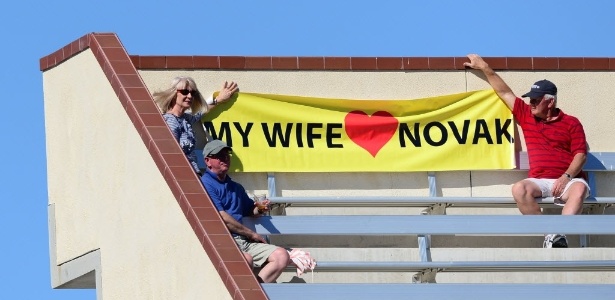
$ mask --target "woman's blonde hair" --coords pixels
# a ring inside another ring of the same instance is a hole
[[[193,78],[181,76],[182,77],[176,77],[172,80],[171,85],[168,89],[161,91],[156,92],[153,94],[154,100],[163,114],[171,109],[175,105],[177,97],[177,90],[190,89],[192,92],[192,101],[190,110],[194,113],[198,112],[207,107],[203,104],[203,100],[201,94],[198,90],[197,86]]]

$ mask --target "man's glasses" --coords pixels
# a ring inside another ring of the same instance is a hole
[[[540,97],[542,98],[536,98],[530,99],[530,104],[532,104],[536,105],[540,103],[543,99],[545,97]]]
[[[229,158],[232,156],[232,152],[224,152],[220,153],[214,154],[208,156],[208,157],[213,158],[220,160],[224,159]]]
[[[194,96],[197,92],[198,94],[198,92],[194,90],[182,89],[178,89],[177,91],[181,94],[185,96],[189,94],[192,94]]]

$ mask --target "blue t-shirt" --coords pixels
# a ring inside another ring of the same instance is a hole
[[[208,194],[212,200],[218,211],[224,211],[230,215],[236,220],[241,223],[243,217],[253,215],[254,205],[254,201],[250,199],[242,185],[233,181],[228,174],[223,182],[219,181],[216,175],[207,168],[206,171],[201,178],[201,180]]]
[[[193,115],[188,113],[184,113],[179,117],[176,116],[170,113],[163,114],[163,117],[175,138],[178,142],[182,150],[191,164],[196,173],[200,173],[199,166],[198,168],[196,153],[194,153],[196,144],[196,140],[192,126],[195,122],[199,121],[203,115],[201,111]]]

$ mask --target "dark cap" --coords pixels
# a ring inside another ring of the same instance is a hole
[[[540,98],[546,94],[555,95],[557,94],[557,87],[550,81],[545,79],[535,82],[532,86],[530,92],[526,93],[522,97],[536,98]]]
[[[206,157],[208,156],[217,154],[222,150],[226,148],[230,150],[232,149],[232,148],[222,141],[218,140],[212,140],[208,142],[207,143],[203,150],[203,156]]]

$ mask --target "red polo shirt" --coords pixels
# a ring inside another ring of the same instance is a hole
[[[572,116],[565,114],[561,109],[555,119],[547,122],[533,116],[531,112],[531,107],[521,99],[517,98],[514,105],[513,114],[517,122],[522,129],[524,136],[529,159],[530,168],[528,176],[532,178],[547,178],[554,179],[558,178],[565,173],[576,154],[581,153],[587,153],[587,146],[585,134],[582,126],[579,120]],[[582,172],[578,173],[577,177],[582,177]]]

